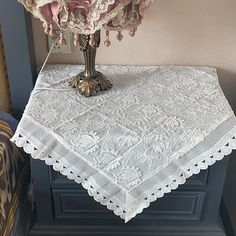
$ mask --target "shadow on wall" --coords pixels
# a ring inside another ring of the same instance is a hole
[[[219,81],[223,91],[229,102],[235,114],[236,114],[236,91],[236,74],[228,72],[228,71],[222,69],[218,69],[218,71]]]

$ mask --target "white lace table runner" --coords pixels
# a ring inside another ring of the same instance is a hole
[[[236,149],[236,119],[220,87],[215,69],[206,67],[170,66],[99,66],[98,69],[104,73],[114,85],[112,89],[97,96],[86,98],[82,96],[76,91],[68,88],[68,82],[71,76],[81,71],[84,67],[73,65],[53,65],[46,68],[39,77],[13,139],[17,146],[21,147],[34,158],[44,160],[47,165],[52,165],[55,170],[83,185],[94,199],[104,205],[127,222],[141,212],[154,201],[184,183],[186,179],[213,164]]]

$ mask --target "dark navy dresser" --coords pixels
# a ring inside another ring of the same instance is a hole
[[[208,170],[200,172],[200,174],[192,176],[186,183],[179,188],[153,203],[139,215],[126,224],[110,210],[93,200],[82,186],[62,176],[40,161],[32,160],[31,167],[34,184],[34,188],[36,204],[37,218],[35,223],[30,233],[30,236],[53,235],[57,236],[84,235],[88,236],[105,235],[109,236],[116,235],[143,235],[170,236],[174,235],[183,236],[225,236],[224,231],[219,214],[219,210],[227,166],[228,158],[226,158],[222,161],[217,163]]]

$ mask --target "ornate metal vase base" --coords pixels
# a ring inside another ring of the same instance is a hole
[[[82,51],[84,55],[85,63],[85,71],[80,73],[80,74],[75,77],[69,82],[69,86],[78,90],[81,95],[88,97],[96,95],[98,92],[105,91],[113,87],[109,80],[106,79],[104,75],[100,72],[96,71],[95,66],[96,51],[100,44],[100,31],[98,31],[94,33],[96,34],[90,35],[79,35],[78,41]]]
[[[104,75],[100,72],[96,72],[96,74],[92,77],[86,77],[84,72],[83,72],[81,73],[70,81],[69,84],[71,87],[77,89],[81,95],[83,95],[87,97],[96,95],[98,92],[105,91],[113,87],[109,80],[106,79]]]

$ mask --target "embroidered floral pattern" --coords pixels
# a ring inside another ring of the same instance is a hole
[[[134,167],[129,167],[129,166],[125,168],[116,175],[115,174],[116,181],[117,183],[121,183],[129,187],[130,187],[137,184],[140,180],[140,175],[141,173],[138,168]]]
[[[80,148],[84,150],[84,153],[89,154],[96,151],[99,147],[100,137],[98,137],[97,133],[93,132],[89,132],[91,133],[81,135],[71,142],[74,144],[75,144],[79,151]]]

